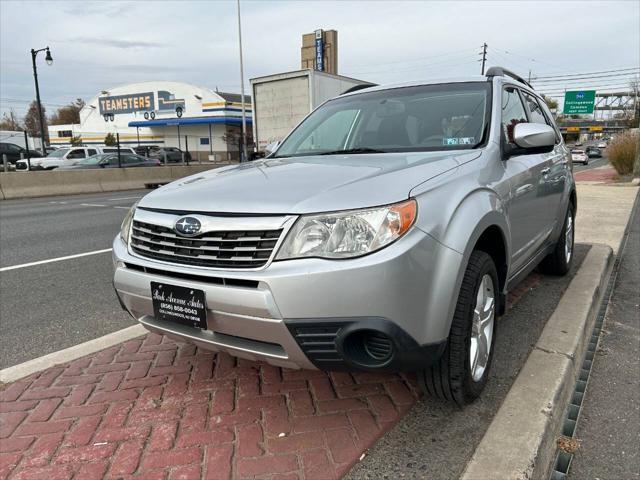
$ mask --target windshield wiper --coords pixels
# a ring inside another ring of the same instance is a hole
[[[370,153],[388,153],[387,151],[383,150],[366,147],[360,147],[356,148],[328,151],[315,154],[318,155],[325,155],[346,154]]]

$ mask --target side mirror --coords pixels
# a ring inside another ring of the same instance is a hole
[[[518,147],[528,150],[550,151],[555,144],[556,136],[554,129],[548,125],[537,123],[520,123],[515,125],[513,134],[514,142]]]
[[[265,151],[266,155],[270,155],[275,152],[280,145],[281,142],[279,141],[274,141],[266,146]]]

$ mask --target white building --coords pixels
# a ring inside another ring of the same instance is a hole
[[[80,137],[84,145],[103,145],[108,134],[119,135],[120,145],[132,147],[147,145],[170,146],[190,151],[193,160],[238,160],[241,134],[241,95],[214,91],[210,89],[179,82],[152,81],[125,85],[106,90],[90,100],[80,112],[80,124],[48,126],[51,146],[69,146],[72,137]],[[247,126],[247,136],[251,135],[252,125],[250,96],[245,96],[245,107]]]

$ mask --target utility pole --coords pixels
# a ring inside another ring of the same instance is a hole
[[[247,151],[246,128],[245,100],[244,85],[243,57],[241,27],[240,0],[237,0],[238,29],[239,43],[240,66],[241,86],[241,98],[242,120],[242,152],[240,161],[248,161]]]
[[[483,76],[485,73],[485,67],[487,50],[487,46],[486,42],[484,43],[483,44],[483,50],[481,54],[482,55],[481,73]]]

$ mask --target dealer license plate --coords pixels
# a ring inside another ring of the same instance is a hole
[[[153,302],[154,315],[156,319],[168,321],[203,329],[207,329],[206,314],[206,304],[204,291],[172,285],[164,283],[151,282],[152,304]]]

